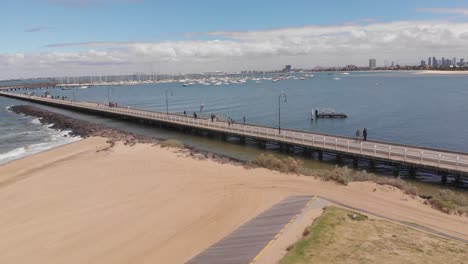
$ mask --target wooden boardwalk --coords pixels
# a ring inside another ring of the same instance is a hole
[[[291,196],[280,202],[243,225],[227,236],[187,262],[185,264],[246,264],[253,263],[269,243],[278,237],[288,224],[294,220],[312,200],[312,196]]]
[[[245,138],[255,139],[264,142],[271,142],[290,146],[342,154],[358,158],[360,157],[372,160],[388,161],[418,167],[428,168],[458,174],[468,174],[468,153],[429,148],[375,141],[357,142],[351,138],[342,137],[309,132],[282,129],[280,134],[276,128],[245,124],[230,124],[217,121],[213,122],[208,119],[196,118],[175,114],[171,114],[119,107],[109,107],[105,105],[92,102],[74,102],[67,100],[53,99],[7,92],[0,92],[0,95],[12,98],[65,108],[70,108],[75,110],[88,111],[96,113],[114,115],[122,117],[162,123],[171,125],[208,131]]]

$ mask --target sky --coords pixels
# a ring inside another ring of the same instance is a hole
[[[39,77],[117,74],[141,72],[146,73],[178,73],[253,70],[274,70],[283,68],[285,64],[291,64],[295,68],[311,68],[317,66],[367,65],[369,58],[377,58],[377,65],[383,66],[385,60],[405,64],[416,64],[430,56],[468,59],[468,1],[404,0],[383,1],[369,0],[339,1],[314,1],[308,0],[284,1],[268,0],[209,1],[109,0],[2,0],[0,7],[0,79]]]

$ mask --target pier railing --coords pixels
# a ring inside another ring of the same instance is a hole
[[[278,129],[247,124],[228,123],[223,121],[211,121],[211,119],[195,118],[182,115],[157,112],[120,107],[109,107],[108,105],[90,102],[75,102],[67,100],[54,99],[20,94],[0,92],[6,96],[33,101],[84,109],[156,121],[163,122],[214,131],[266,141],[275,142],[347,154],[375,159],[392,161],[457,172],[468,173],[468,153],[462,153],[433,149],[379,142],[366,141],[362,142],[347,138],[342,137],[282,129],[280,134]]]

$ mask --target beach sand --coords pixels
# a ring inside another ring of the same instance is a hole
[[[430,74],[437,75],[468,75],[468,71],[446,71],[430,70],[427,70],[423,71],[418,71],[414,72],[414,74],[421,75],[432,75]]]
[[[0,167],[0,263],[100,263],[183,263],[225,236],[242,224],[289,195],[319,195],[386,216],[418,224],[449,234],[468,239],[468,218],[444,214],[425,205],[421,199],[409,197],[393,187],[377,185],[373,183],[354,183],[344,186],[303,176],[287,175],[264,169],[249,169],[231,164],[222,164],[209,160],[198,160],[187,157],[173,149],[165,149],[149,144],[138,144],[134,146],[119,144],[107,151],[97,151],[108,147],[105,138],[94,137],[6,164]]]

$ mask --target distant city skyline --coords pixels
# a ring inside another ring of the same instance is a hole
[[[0,79],[57,76],[69,76],[123,74],[134,72],[159,73],[180,73],[221,71],[232,72],[244,70],[278,70],[289,64],[296,68],[312,68],[318,65],[327,67],[348,65],[367,66],[370,58],[376,58],[376,67],[395,65],[420,65],[422,55],[440,58],[468,58],[468,3],[461,7],[459,1],[403,1],[397,0],[390,3],[361,0],[337,4],[301,0],[286,6],[281,2],[270,1],[266,3],[239,0],[235,5],[213,1],[184,2],[180,1],[110,0],[18,0],[2,3],[2,16],[0,26],[3,40],[0,44]]]

